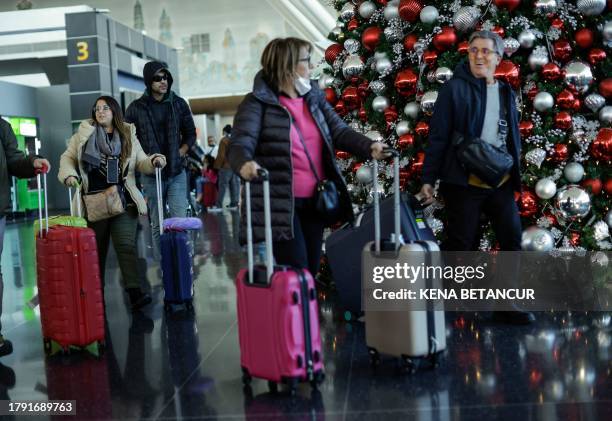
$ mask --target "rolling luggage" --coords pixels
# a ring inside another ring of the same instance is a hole
[[[374,240],[374,207],[368,209],[358,216],[354,225],[347,224],[329,235],[325,242],[325,250],[336,287],[341,306],[346,310],[344,316],[346,320],[356,319],[362,311],[361,294],[361,265],[353,263],[360,261],[363,249],[366,244]],[[423,211],[416,198],[412,195],[402,194],[399,206],[401,235],[405,241],[420,239],[431,241],[435,241],[435,236],[427,225]],[[394,197],[390,196],[380,202],[380,229],[382,238],[390,238],[394,230]]]
[[[186,310],[192,313],[193,309],[193,247],[190,243],[190,230],[201,228],[201,221],[196,218],[174,218],[164,221],[161,176],[161,168],[155,168],[156,180],[161,250],[161,263],[164,292],[164,310],[174,312]],[[192,226],[192,222],[199,221],[199,226]],[[181,224],[184,219],[185,223]]]
[[[211,207],[215,205],[217,201],[218,195],[217,180],[217,176],[213,169],[208,169],[203,172],[204,173],[205,181],[203,185],[202,199],[202,203],[205,208]]]
[[[246,393],[250,391],[249,385],[252,377],[267,379],[271,391],[276,391],[278,383],[286,383],[289,387],[290,393],[294,395],[298,382],[308,381],[314,389],[324,379],[322,348],[318,316],[318,307],[314,280],[308,270],[273,265],[271,220],[268,172],[260,169],[260,175],[263,179],[266,257],[266,266],[253,266],[250,183],[245,183],[248,254],[248,268],[240,271],[236,280],[239,340],[244,383]]]
[[[415,303],[406,299],[401,311],[365,311],[366,339],[372,364],[379,364],[381,354],[400,357],[405,371],[414,372],[423,359],[427,359],[436,367],[438,355],[446,349],[445,317],[442,303],[427,301],[427,310],[414,310]],[[402,245],[400,233],[399,157],[396,152],[394,163],[394,241],[381,241],[380,218],[379,208],[377,162],[374,162],[374,196],[375,240],[365,246],[364,251],[395,251],[397,255],[393,262],[407,263],[411,266],[441,266],[440,250],[436,242],[422,239],[419,234],[418,222],[414,220],[408,221],[415,225],[414,230],[417,234],[417,238]],[[440,279],[417,279],[412,288],[418,290],[424,288],[441,288]],[[405,286],[405,280],[387,280],[385,284],[388,289]]]
[[[37,280],[44,347],[46,354],[53,354],[60,350],[66,352],[74,347],[87,349],[94,354],[98,354],[105,341],[104,320],[104,304],[95,234],[92,229],[59,225],[48,227],[48,210],[45,206],[45,221],[43,227],[42,206],[39,206],[39,223],[40,229],[36,242]],[[41,201],[40,175],[38,175],[39,187],[39,205]],[[47,185],[45,173],[44,178],[44,191],[46,197]]]

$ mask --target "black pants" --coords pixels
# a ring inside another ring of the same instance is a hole
[[[501,187],[494,189],[487,189],[470,186],[462,186],[442,183],[441,189],[448,215],[448,223],[446,230],[448,236],[442,247],[443,250],[454,251],[474,251],[478,249],[480,217],[483,212],[487,215],[491,222],[494,233],[502,251],[521,251],[521,242],[522,228],[517,205],[514,199],[514,193],[510,182],[506,182]]]
[[[288,265],[299,268],[307,268],[313,277],[317,274],[320,262],[324,224],[317,218],[310,200],[306,199],[296,199],[293,223],[294,239],[285,241],[273,241],[273,253],[277,263],[283,265]]]

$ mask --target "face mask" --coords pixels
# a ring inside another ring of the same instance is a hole
[[[311,84],[309,79],[304,78],[300,76],[299,76],[295,78],[294,82],[294,86],[297,92],[300,96],[303,96],[308,93],[311,89]]]

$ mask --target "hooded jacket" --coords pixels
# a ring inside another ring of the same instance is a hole
[[[237,174],[245,162],[254,160],[261,166],[269,171],[272,219],[272,236],[274,241],[294,239],[293,223],[294,203],[292,180],[292,166],[290,132],[290,113],[280,104],[278,96],[267,83],[261,70],[255,77],[253,91],[247,95],[239,107],[235,118],[227,155],[231,167]],[[303,97],[324,140],[323,161],[326,177],[336,184],[340,198],[342,220],[352,221],[353,215],[352,206],[345,182],[335,160],[335,152],[336,148],[350,152],[363,159],[369,159],[371,155],[371,139],[349,128],[329,104],[315,81],[311,81],[311,90]],[[254,180],[251,184],[253,241],[257,242],[265,240],[263,202],[263,187],[260,181]],[[244,242],[246,217],[243,216],[240,239]]]
[[[136,136],[134,124],[125,123],[130,127],[131,139],[122,139],[122,142],[128,141],[132,143],[131,154],[123,163],[122,161],[121,174],[124,180],[124,187],[136,205],[139,213],[143,215],[147,214],[147,206],[142,194],[136,185],[135,175],[135,171],[145,174],[154,174],[155,169],[151,161],[156,157],[161,155],[155,154],[149,156],[144,152]],[[92,120],[83,120],[80,125],[77,131],[70,139],[68,145],[67,150],[61,155],[58,176],[58,180],[63,184],[65,184],[66,179],[71,176],[81,180],[84,195],[89,191],[88,175],[85,169],[81,158],[83,150],[89,138],[95,132],[95,127]],[[73,203],[76,205],[77,194],[73,196]]]
[[[146,89],[142,96],[130,104],[126,111],[125,120],[136,125],[136,133],[144,151],[148,154],[158,153],[166,155],[167,165],[163,171],[164,177],[174,177],[184,170],[179,149],[184,144],[191,148],[196,142],[196,130],[192,115],[187,102],[172,91],[173,77],[164,64],[159,62],[147,62],[144,67],[143,73]],[[167,112],[162,112],[166,119],[162,124],[158,124],[157,116],[159,110],[154,110],[158,105],[152,103],[156,100],[151,96],[151,88],[153,76],[161,70],[165,70],[168,75],[168,92],[161,101],[167,108]],[[165,132],[160,132],[158,126],[165,127]]]
[[[479,137],[482,131],[486,110],[486,80],[482,78],[475,78],[470,71],[468,61],[463,61],[456,67],[452,78],[440,89],[439,94],[430,123],[430,132],[426,149],[422,175],[422,183],[433,185],[437,179],[447,183],[467,186],[469,174],[465,171],[456,157],[456,151],[452,143],[452,136],[455,131],[470,137]],[[509,131],[506,143],[507,149],[515,161],[510,173],[511,182],[515,191],[521,191],[520,160],[520,153],[521,147],[518,126],[518,113],[515,101],[515,95],[508,83],[498,80],[506,106]]]
[[[17,140],[10,124],[0,117],[0,218],[4,217],[5,213],[8,209],[11,202],[10,192],[11,180],[11,176],[15,176],[19,178],[29,178],[34,177],[35,171],[32,162],[38,157],[33,155],[29,156],[25,156],[23,152],[19,150]]]

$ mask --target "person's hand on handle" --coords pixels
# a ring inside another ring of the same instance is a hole
[[[164,156],[162,155],[157,155],[152,159],[152,163],[155,168],[164,168],[166,165],[166,160]]]
[[[35,173],[38,174],[43,173],[47,173],[49,172],[51,167],[49,162],[47,159],[41,158],[36,158],[32,163],[32,164],[35,169]]]
[[[65,181],[65,185],[69,187],[77,187],[79,183],[78,179],[77,178],[73,176],[68,176]]]
[[[387,158],[391,156],[389,152],[385,150],[388,146],[381,142],[374,142],[371,146],[371,157],[374,159],[378,160],[382,160]]]
[[[435,198],[434,197],[434,189],[432,185],[428,184],[423,184],[423,185],[419,193],[420,198],[422,206],[423,205],[428,205],[434,202]]]
[[[253,178],[257,178],[258,176],[258,169],[261,167],[254,161],[246,161],[240,169],[240,175],[243,179],[247,181],[251,181]]]

